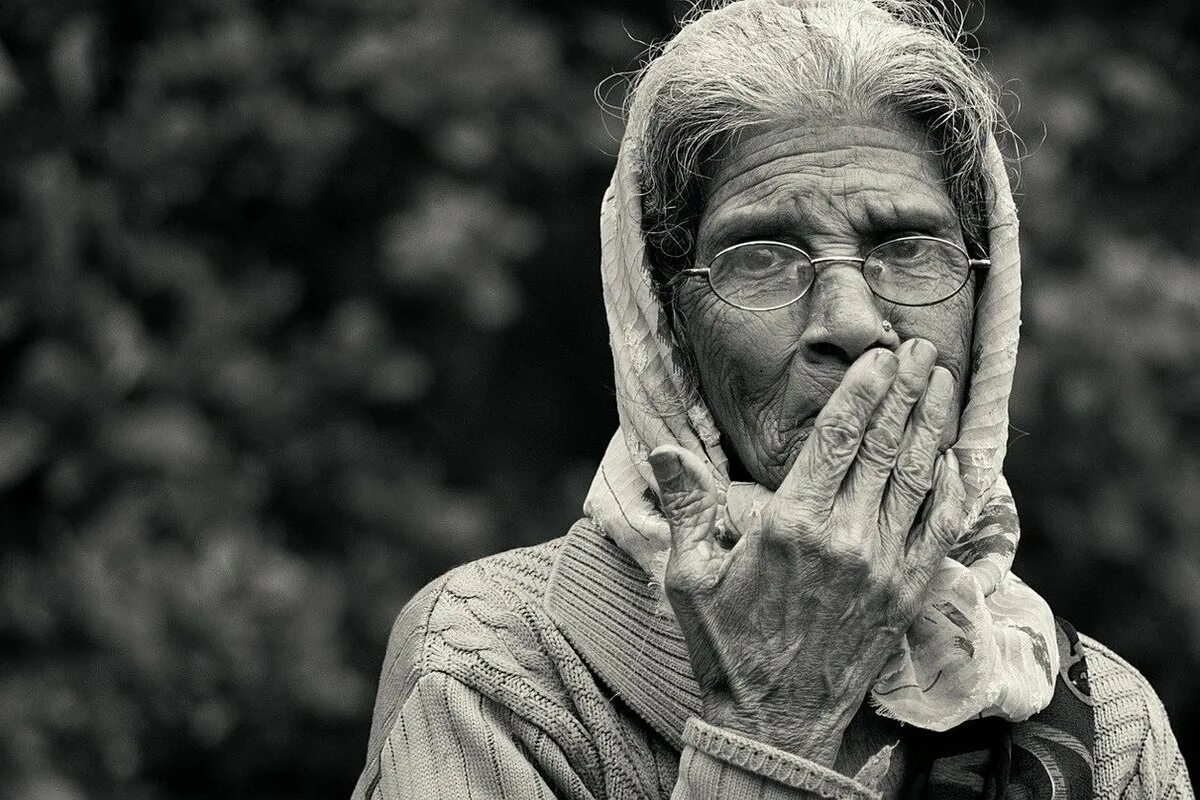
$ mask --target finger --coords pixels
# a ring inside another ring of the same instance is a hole
[[[830,508],[857,451],[868,422],[891,386],[898,367],[897,355],[887,350],[878,348],[868,351],[852,364],[824,407],[816,417],[812,431],[776,493],[782,502],[802,503],[821,509]]]
[[[706,571],[708,562],[718,557],[718,548],[714,538],[718,506],[715,482],[708,468],[696,454],[675,445],[666,445],[655,449],[648,457],[658,487],[660,502],[671,531],[671,548],[668,563],[668,571],[684,577],[696,577]]]
[[[966,511],[966,496],[957,457],[952,450],[947,450],[938,461],[935,469],[934,484],[928,500],[926,516],[913,532],[906,557],[906,571],[913,586],[922,590],[932,577],[963,531]]]
[[[928,385],[937,355],[937,349],[932,343],[922,339],[911,339],[904,342],[896,352],[898,363],[896,377],[864,433],[862,443],[847,476],[846,491],[861,501],[871,503],[873,508],[877,508],[896,461],[910,414]]]
[[[773,500],[775,495],[767,488],[753,482],[732,482],[727,489],[724,517],[726,536],[730,542],[734,543],[744,540],[751,534],[762,529],[764,508]]]
[[[948,370],[940,366],[933,369],[928,385],[913,410],[903,434],[898,452],[886,486],[881,506],[881,526],[885,551],[898,557],[903,554],[903,550],[919,509],[932,488],[940,438],[950,416],[953,399],[953,380]]]

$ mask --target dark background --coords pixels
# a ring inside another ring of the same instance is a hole
[[[642,44],[667,33],[682,4],[476,0],[178,0],[104,4],[62,0],[2,0],[0,17],[0,798],[345,797],[363,763],[374,688],[391,620],[415,588],[456,563],[565,532],[616,421],[598,274],[597,212],[621,126],[600,112],[592,93],[605,76],[634,67]],[[1200,182],[1200,13],[1194,3],[994,1],[980,30],[985,62],[1004,83],[1027,151],[1021,195],[1026,262],[1025,324],[1008,470],[1025,524],[1018,569],[1065,616],[1133,661],[1161,692],[1193,772],[1200,770]]]

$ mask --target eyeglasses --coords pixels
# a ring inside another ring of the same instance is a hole
[[[951,241],[929,236],[903,236],[881,243],[862,257],[832,256],[813,258],[797,246],[773,241],[753,241],[736,244],[717,253],[707,267],[683,269],[680,276],[706,277],[712,290],[720,299],[740,309],[758,312],[780,309],[797,301],[809,290],[815,279],[818,265],[830,262],[858,263],[868,286],[877,297],[899,306],[925,306],[943,302],[954,296],[966,285],[973,270],[990,268],[990,259],[972,259],[963,247]]]

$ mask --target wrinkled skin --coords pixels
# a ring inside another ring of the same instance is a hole
[[[854,262],[824,263],[807,295],[787,308],[771,312],[746,312],[722,302],[701,279],[685,282],[676,299],[683,340],[691,350],[706,401],[743,476],[774,489],[781,483],[815,419],[853,360],[871,347],[896,348],[904,338],[921,337],[935,345],[939,362],[955,379],[956,399],[961,401],[968,360],[974,291],[971,283],[946,303],[910,309],[889,304],[873,296]],[[766,238],[795,244],[813,256],[861,256],[882,240],[905,234],[927,234],[963,243],[959,217],[944,188],[940,161],[914,127],[858,122],[799,127],[783,126],[743,138],[722,162],[713,182],[698,232],[695,265],[704,267],[719,250],[738,242]],[[957,419],[942,441],[948,446],[957,430]],[[884,318],[895,326],[891,333],[883,329]]]
[[[955,437],[968,361],[974,286],[935,307],[890,308],[872,295],[855,263],[822,264],[810,293],[787,309],[751,313],[725,304],[699,279],[682,286],[677,299],[679,336],[690,347],[704,395],[738,468],[755,482],[731,487],[725,518],[720,518],[713,479],[695,455],[672,445],[655,449],[650,459],[673,538],[664,587],[688,645],[707,720],[844,771],[854,769],[894,729],[862,713],[864,696],[924,603],[929,582],[965,524],[964,489],[953,453],[940,454]],[[704,266],[718,250],[744,240],[768,238],[795,243],[813,255],[860,255],[885,238],[924,233],[963,242],[957,214],[943,187],[940,165],[917,130],[904,125],[838,121],[758,131],[737,143],[719,167],[701,222],[696,263]],[[731,527],[737,541],[730,550],[719,543],[719,527]]]

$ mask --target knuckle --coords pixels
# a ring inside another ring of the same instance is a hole
[[[928,383],[928,377],[917,372],[901,371],[892,387],[897,396],[908,404],[914,403],[924,393]]]
[[[891,563],[875,563],[870,566],[867,577],[869,585],[873,594],[885,598],[895,597],[900,585],[896,571]]]
[[[760,535],[763,542],[768,545],[808,553],[818,548],[813,533],[819,529],[818,516],[812,513],[802,504],[790,504],[786,509],[775,508],[764,514]]]
[[[778,554],[795,554],[805,558],[809,553],[809,539],[805,527],[797,525],[781,526],[767,528],[762,532],[761,537],[764,547]]]
[[[900,434],[892,424],[884,423],[872,427],[864,434],[860,457],[889,461],[899,448],[900,440]]]
[[[686,519],[694,516],[705,510],[712,502],[710,497],[702,489],[693,489],[681,492],[665,494],[661,500],[663,511],[669,518],[680,519]]]
[[[823,453],[833,457],[840,457],[849,456],[858,445],[860,433],[859,427],[849,415],[841,414],[833,414],[826,419],[819,421],[814,427],[814,432],[818,442],[822,445]]]
[[[921,421],[927,424],[939,424],[948,413],[952,402],[952,396],[948,393],[943,393],[939,391],[927,391],[919,407]]]
[[[869,582],[873,573],[871,553],[865,543],[851,545],[837,550],[834,559],[838,572],[844,576],[859,582]]]
[[[843,384],[847,404],[852,406],[860,412],[874,405],[882,393],[884,382],[880,376],[873,374],[865,379],[859,380],[851,380]]]
[[[869,576],[873,570],[871,549],[864,543],[857,543],[846,549],[845,554],[849,565],[854,569],[862,572],[864,575]]]
[[[961,533],[962,521],[962,514],[942,504],[932,512],[927,523],[931,533],[935,536],[936,540],[944,545],[950,545],[954,543]]]
[[[934,461],[932,454],[921,448],[908,448],[897,454],[895,468],[895,477],[906,489],[924,492],[928,490],[932,484]]]
[[[936,439],[944,427],[950,414],[949,403],[933,401],[928,401],[921,404],[914,416],[914,428],[922,436]]]

